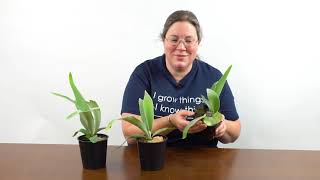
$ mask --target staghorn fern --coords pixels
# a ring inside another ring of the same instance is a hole
[[[138,119],[133,116],[129,116],[122,119],[126,121],[139,128],[143,133],[144,134],[137,134],[129,136],[127,139],[130,138],[138,139],[141,138],[147,141],[152,141],[153,137],[169,131],[173,129],[174,128],[162,128],[152,132],[152,128],[154,119],[154,108],[152,99],[149,94],[145,91],[144,93],[144,97],[143,99],[139,98],[139,108],[141,119],[141,120]]]
[[[206,99],[203,95],[201,96],[204,103],[208,108],[208,111],[203,115],[194,119],[184,128],[183,133],[182,139],[185,139],[189,130],[194,124],[200,120],[204,120],[202,121],[208,126],[212,126],[219,123],[221,121],[222,115],[219,111],[220,107],[220,100],[219,98],[222,90],[224,86],[228,75],[232,67],[232,65],[231,64],[223,75],[218,81],[213,84],[211,88],[206,90],[208,99]]]
[[[75,98],[75,100],[72,99],[67,96],[57,93],[52,93],[52,94],[65,99],[73,103],[76,107],[77,111],[74,112],[69,115],[68,115],[66,119],[70,119],[77,115],[81,116],[80,117],[80,121],[83,127],[79,130],[75,132],[73,136],[75,136],[80,132],[84,134],[86,138],[90,140],[93,144],[101,140],[100,136],[99,138],[97,134],[97,133],[104,129],[107,131],[111,128],[115,120],[110,121],[105,129],[105,127],[100,128],[101,116],[101,112],[97,102],[96,102],[92,100],[86,101],[76,86],[73,80],[73,78],[71,72],[69,74],[69,82]]]

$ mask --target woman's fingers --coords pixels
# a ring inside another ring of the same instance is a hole
[[[221,124],[216,128],[214,137],[220,137],[224,135],[226,131],[227,127],[226,129],[226,125],[224,121],[221,121]]]
[[[198,121],[194,126],[189,129],[189,132],[190,134],[195,133],[202,131],[207,128],[207,125],[202,122],[203,121]]]

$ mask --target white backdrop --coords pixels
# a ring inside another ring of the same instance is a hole
[[[49,93],[55,91],[72,96],[68,81],[68,72],[72,72],[76,83],[85,96],[98,101],[102,109],[104,125],[108,120],[119,117],[123,92],[131,72],[140,63],[163,53],[163,48],[159,36],[164,22],[168,15],[176,10],[185,9],[193,11],[197,16],[203,28],[204,37],[199,52],[203,60],[223,71],[232,63],[233,67],[228,79],[234,94],[242,125],[241,136],[235,144],[220,145],[224,147],[271,149],[305,149],[320,150],[320,130],[320,114],[319,110],[320,74],[319,67],[320,51],[320,2],[315,0],[279,0],[259,1],[251,0],[209,1],[167,0],[157,1],[143,0],[139,1],[67,0],[46,1],[40,0],[1,0],[0,5],[0,105],[1,112],[0,123],[0,143],[43,143],[74,144],[78,141],[70,135],[80,127],[79,119],[65,120],[66,116],[75,109],[73,105]],[[109,133],[109,144],[119,144],[124,140],[119,122]]]

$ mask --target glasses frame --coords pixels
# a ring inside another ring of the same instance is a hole
[[[173,40],[169,38],[171,37],[166,37],[165,40],[173,47],[178,47],[181,42],[183,43],[183,44],[186,48],[190,48],[195,47],[198,42],[198,40],[196,39],[192,39],[192,42],[188,44],[186,41],[186,39],[189,37],[185,38],[178,38],[177,42],[172,42]],[[177,37],[172,37],[175,38]]]

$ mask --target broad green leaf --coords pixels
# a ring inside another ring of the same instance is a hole
[[[211,106],[211,109],[209,108],[210,111],[214,113],[218,111],[220,107],[220,100],[218,94],[214,91],[210,89],[207,89],[207,94],[209,102]]]
[[[232,67],[232,65],[230,65],[221,78],[215,83],[213,85],[211,88],[213,90],[218,94],[219,97],[226,81],[228,75]]]
[[[75,104],[75,101],[72,99],[64,95],[58,93],[52,92],[52,94],[63,98]]]
[[[94,135],[94,136],[87,138],[93,143],[95,143],[100,141],[105,140],[105,139],[98,136],[99,135]]]
[[[221,113],[217,112],[215,114],[214,113],[212,117],[210,117],[206,116],[203,121],[207,126],[212,126],[219,123],[221,121],[222,115]]]
[[[98,105],[95,101],[91,100],[88,102],[87,102],[90,107],[90,109],[93,113],[94,119],[94,134],[96,134],[98,129],[99,129],[101,120],[101,113],[100,109]]]
[[[113,119],[115,120],[111,120],[107,125],[105,129],[106,133],[107,132],[111,129],[113,125],[118,119]]]
[[[124,120],[134,125],[139,128],[139,129],[143,131],[143,132],[146,136],[148,135],[148,131],[144,123],[141,121],[132,116],[127,116],[129,117],[121,118]]]
[[[213,116],[215,123],[216,124],[217,124],[221,121],[222,117],[222,114],[220,112],[216,112]]]
[[[85,135],[90,134],[86,131],[88,130],[86,130],[82,128],[82,129],[79,130],[74,133],[73,138],[75,136],[80,132],[84,134]]]
[[[152,98],[150,96],[147,92],[146,90],[144,94],[143,105],[144,115],[146,119],[145,118],[146,122],[145,121],[146,125],[146,126],[149,131],[153,130],[152,129],[154,118],[154,110]]]
[[[147,122],[144,110],[144,109],[143,105],[144,107],[143,99],[139,98],[139,102],[138,100],[139,106],[140,116],[142,121],[145,125],[148,130],[149,125],[148,127],[147,123],[149,122]]]
[[[82,124],[90,134],[90,135],[94,135],[94,122],[93,122],[94,120],[91,112],[81,112],[80,115],[80,120]]]
[[[83,127],[87,130],[89,130],[88,124],[86,118],[82,115],[80,114],[82,113],[79,113],[80,117],[80,121]],[[88,131],[88,133],[89,133],[89,132]]]
[[[185,139],[187,136],[187,134],[190,128],[197,122],[202,119],[207,115],[205,113],[204,115],[194,119],[195,120],[190,121],[190,123],[184,128],[183,133],[182,139]]]
[[[89,140],[93,143],[95,143],[100,141],[105,140],[105,139],[98,136],[99,135],[93,135],[95,136],[89,137]]]
[[[206,116],[203,121],[207,126],[210,126],[214,125],[214,120],[213,116],[211,117]]]
[[[143,101],[140,97],[139,99],[139,108],[140,114],[142,121],[146,128],[146,133],[145,133],[147,137],[151,137],[151,134],[149,129],[148,129],[149,127],[146,115],[144,111],[144,99]]]
[[[210,103],[209,100],[207,100],[202,94],[201,97],[203,101],[207,106],[210,111],[212,108]]]
[[[166,127],[168,128],[163,128],[159,129],[152,134],[152,137],[159,135],[165,135],[176,129],[177,128],[169,127],[171,128]]]
[[[93,143],[95,143],[99,141],[100,140],[102,140],[96,135],[93,136],[88,139]]]
[[[72,75],[73,74],[69,73],[69,82],[74,94],[75,98],[75,104],[78,110],[80,110],[84,112],[85,112],[89,111],[89,107],[85,100],[77,88],[73,80]]]

